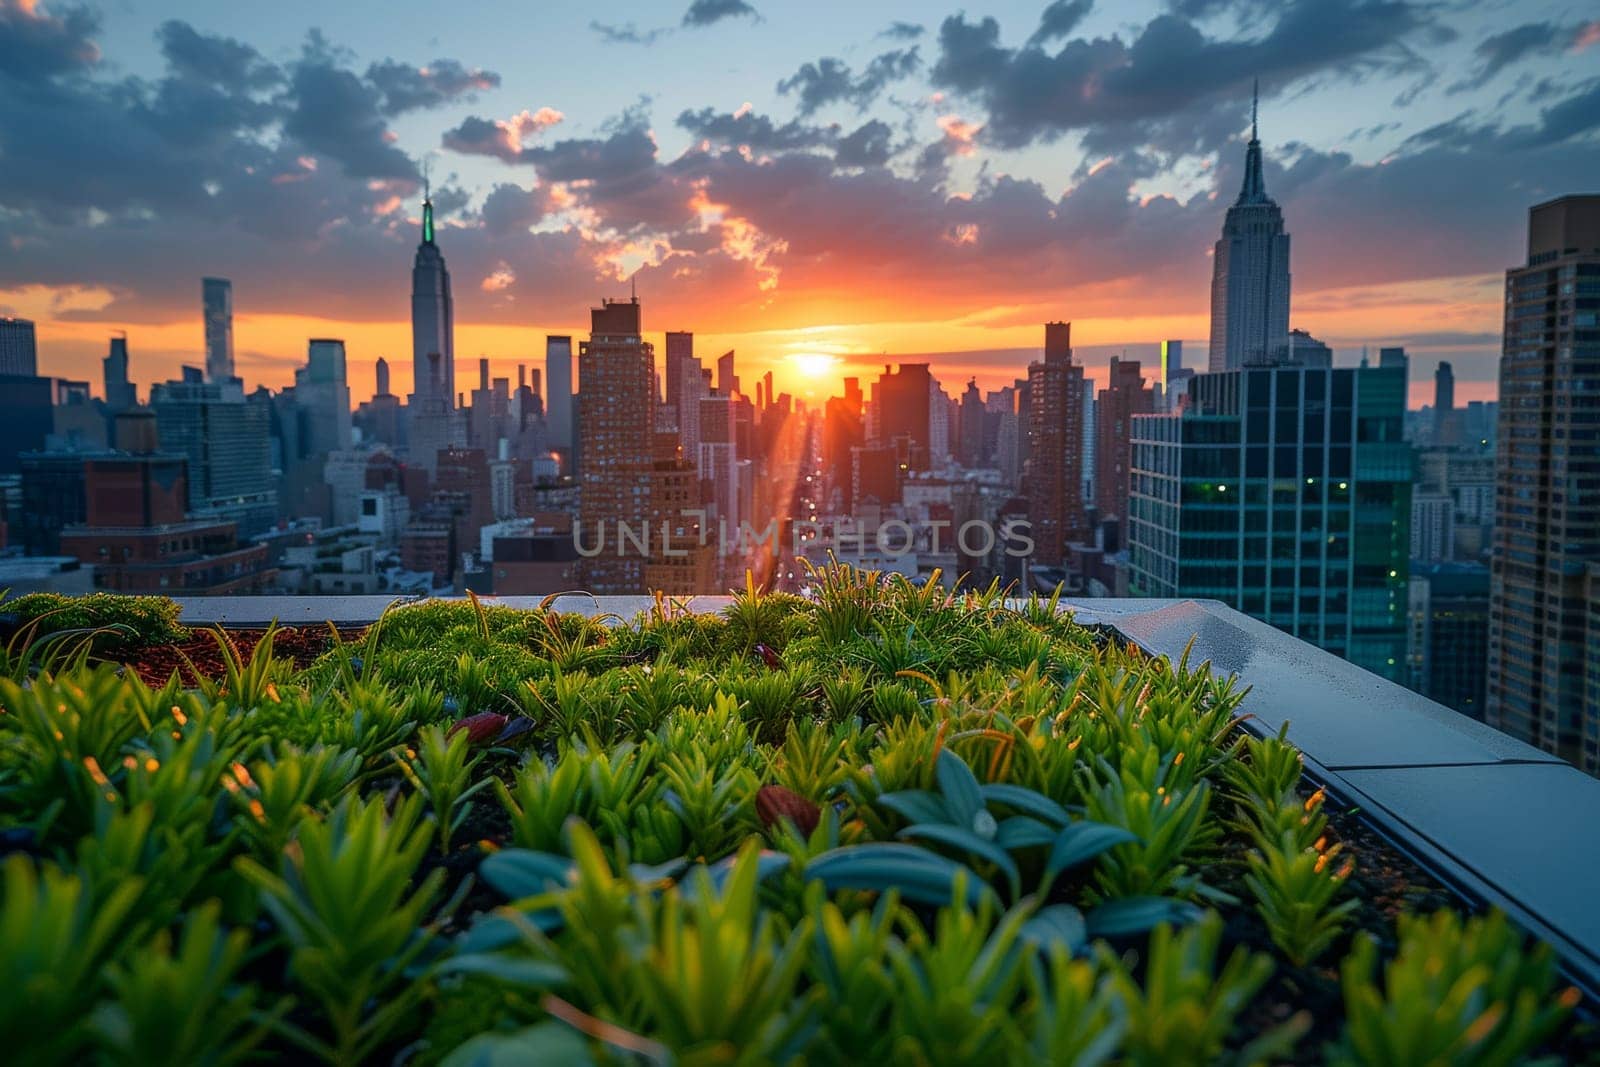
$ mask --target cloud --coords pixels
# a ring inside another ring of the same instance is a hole
[[[1157,15],[1128,43],[1119,36],[1069,39],[1054,53],[1033,42],[1014,49],[1000,44],[1000,25],[992,16],[973,23],[960,14],[944,19],[939,34],[940,55],[931,72],[934,83],[979,101],[988,112],[985,136],[998,147],[1013,148],[1056,139],[1069,131],[1136,124],[1214,106],[1220,97],[1244,98],[1254,77],[1268,86],[1283,86],[1314,74],[1360,77],[1413,64],[1413,57],[1394,49],[1399,40],[1425,23],[1423,9],[1392,0],[1298,0],[1282,7],[1266,34],[1239,40],[1211,38],[1182,16]]]
[[[351,178],[414,179],[420,176],[415,162],[396,146],[385,122],[382,91],[340,64],[324,40],[313,30],[299,60],[293,65],[288,92],[290,107],[283,124],[284,133],[315,154],[337,161]]]
[[[1522,24],[1484,38],[1473,50],[1474,57],[1479,61],[1478,69],[1471,75],[1451,85],[1448,92],[1457,93],[1481,87],[1507,68],[1533,57],[1556,54],[1568,50],[1582,50],[1586,40],[1600,39],[1600,21],[1567,26],[1546,21]]]
[[[1027,43],[1031,45],[1041,45],[1053,40],[1068,37],[1087,15],[1092,8],[1093,0],[1052,0],[1041,13],[1039,26]]]
[[[734,113],[718,112],[710,107],[696,111],[686,110],[677,115],[676,124],[698,138],[729,146],[745,146],[758,151],[806,149],[829,145],[837,139],[839,127],[809,125],[794,119],[780,126],[768,117],[754,113],[747,105]]]
[[[98,62],[100,53],[92,38],[99,28],[99,16],[85,7],[64,7],[59,14],[42,13],[31,0],[0,0],[0,76],[21,82],[57,76],[61,74],[90,67]]]
[[[641,31],[633,22],[618,24],[607,24],[592,20],[588,27],[607,43],[618,44],[650,45],[673,31],[670,26]]]
[[[858,77],[847,64],[832,56],[803,64],[793,75],[777,83],[779,93],[798,95],[800,113],[807,115],[836,102],[849,102],[861,111],[868,107],[887,84],[915,73],[921,65],[918,47],[913,47],[885,52],[874,57]]]
[[[477,68],[469,69],[456,60],[441,58],[424,67],[417,67],[390,59],[370,65],[365,78],[382,94],[384,114],[395,116],[411,111],[437,107],[460,100],[474,100],[477,92],[497,88],[502,82],[499,74]]]
[[[709,26],[725,19],[736,17],[749,17],[759,20],[760,16],[756,9],[744,0],[694,0],[683,16],[682,26],[696,28]]]
[[[513,183],[496,184],[486,198],[480,213],[483,225],[492,234],[509,234],[519,230],[524,231],[544,219],[554,206],[547,189],[540,187],[529,189]]]
[[[564,121],[564,114],[545,105],[534,112],[524,110],[507,120],[491,120],[469,115],[456,127],[444,133],[441,140],[443,146],[463,154],[492,156],[508,163],[525,162],[525,142],[550,127]]]
[[[892,40],[908,41],[920,39],[926,32],[925,27],[917,23],[897,20],[893,22],[884,30],[880,32],[875,36]]]
[[[881,120],[872,119],[839,140],[835,157],[840,167],[873,167],[886,165],[892,154],[892,129]]]
[[[172,76],[237,91],[259,90],[276,87],[284,81],[282,71],[262,57],[255,48],[236,39],[202,34],[186,23],[169,19],[159,27],[156,35]]]

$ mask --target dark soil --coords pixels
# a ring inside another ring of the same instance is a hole
[[[200,677],[218,679],[226,675],[227,659],[212,630],[195,630],[190,640],[182,645],[165,645],[146,648],[118,660],[138,673],[146,683],[157,686],[165,684],[175,670],[179,673],[182,684],[188,686],[197,685]],[[297,670],[305,669],[332,646],[332,635],[326,626],[280,628],[274,632],[273,652],[276,657],[289,659]],[[244,663],[248,663],[253,650],[265,635],[266,630],[229,630],[227,635]],[[341,640],[348,642],[359,638],[362,630],[340,631]]]

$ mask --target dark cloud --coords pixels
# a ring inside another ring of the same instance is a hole
[[[508,140],[506,129],[495,121],[476,116],[467,116],[459,125],[443,133],[441,142],[444,147],[463,154],[489,156],[511,164],[522,160],[522,149]]]
[[[283,123],[284,133],[313,153],[339,163],[350,177],[415,179],[420,176],[415,162],[397,147],[384,119],[383,92],[343,66],[315,31],[292,68],[288,93],[289,108]]]
[[[709,26],[725,19],[736,17],[748,17],[759,19],[759,14],[756,9],[744,0],[694,0],[683,16],[682,23],[685,27],[702,27]]]
[[[608,43],[619,44],[650,45],[673,30],[669,27],[665,27],[641,30],[632,22],[617,24],[608,24],[597,21],[590,21],[589,28]]]
[[[1093,0],[1052,0],[1041,13],[1039,27],[1029,39],[1029,45],[1041,45],[1057,39],[1068,37],[1088,14],[1093,6]]]
[[[544,218],[551,208],[548,191],[540,187],[529,189],[513,183],[503,183],[495,186],[485,199],[480,215],[484,226],[491,234],[510,234],[527,229]]]
[[[963,15],[947,17],[939,33],[940,55],[931,72],[935,83],[978,100],[988,110],[987,138],[1000,147],[1014,148],[1059,137],[1068,131],[1162,119],[1227,97],[1245,97],[1253,77],[1270,86],[1284,85],[1313,74],[1335,72],[1344,77],[1358,77],[1409,62],[1409,57],[1392,52],[1396,41],[1425,23],[1422,8],[1387,0],[1299,0],[1281,8],[1270,30],[1259,37],[1237,40],[1211,39],[1186,18],[1165,13],[1151,20],[1130,43],[1118,37],[1072,38],[1053,53],[1034,43],[1013,49],[1000,43],[1000,26],[993,17],[970,23]]]
[[[160,25],[156,35],[171,75],[176,79],[223,87],[237,92],[272,88],[282,84],[283,74],[280,69],[263,58],[254,47],[234,39],[202,34],[185,22],[170,20]]]
[[[45,13],[23,0],[0,0],[0,76],[23,82],[47,78],[94,65],[99,60],[99,50],[92,39],[99,28],[99,16],[87,8],[77,6],[63,7],[55,13]]]
[[[918,23],[897,20],[893,22],[884,30],[877,33],[878,37],[893,40],[909,41],[920,39],[926,32],[925,27]]]
[[[1505,69],[1533,57],[1557,53],[1571,46],[1585,26],[1565,26],[1546,21],[1523,24],[1485,38],[1474,49],[1474,55],[1480,65],[1470,76],[1451,85],[1449,91],[1455,93],[1481,87]]]
[[[780,93],[798,95],[800,113],[808,115],[832,103],[849,102],[859,110],[869,106],[887,84],[914,74],[921,64],[918,47],[912,47],[879,54],[871,60],[858,77],[844,61],[830,57],[803,64],[795,73],[779,82],[777,88]]]
[[[699,138],[726,145],[746,146],[759,151],[806,149],[828,145],[838,138],[838,127],[810,125],[794,119],[779,126],[768,117],[747,110],[734,113],[718,112],[710,107],[696,111],[685,110],[676,118],[676,125]]]
[[[872,119],[840,139],[836,148],[836,161],[842,167],[872,167],[885,165],[893,153],[891,128],[881,120]]]
[[[395,116],[411,111],[436,107],[459,100],[474,100],[477,92],[499,87],[501,80],[500,74],[476,68],[468,68],[456,60],[441,58],[422,68],[390,59],[370,65],[365,77],[382,95],[382,109],[385,115]]]

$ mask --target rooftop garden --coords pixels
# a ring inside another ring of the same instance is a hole
[[[188,631],[161,599],[24,597],[0,605],[0,987],[0,1029],[9,1063],[221,1064],[279,1059],[340,1064],[827,1064],[1497,1064],[1587,1058],[1600,1048],[1578,991],[1563,982],[1554,956],[1495,913],[1474,914],[1303,775],[1301,756],[1284,737],[1253,737],[1239,721],[1240,683],[1213,677],[1208,665],[1148,657],[1113,634],[1076,625],[1050,597],[1008,602],[997,587],[960,594],[842,567],[819,572],[811,599],[746,590],[721,615],[691,614],[667,599],[632,621],[440,601],[395,609],[365,630]]]

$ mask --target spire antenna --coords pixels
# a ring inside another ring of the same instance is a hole
[[[1259,89],[1259,78],[1253,79],[1252,96],[1252,141],[1257,141],[1257,120]]]

